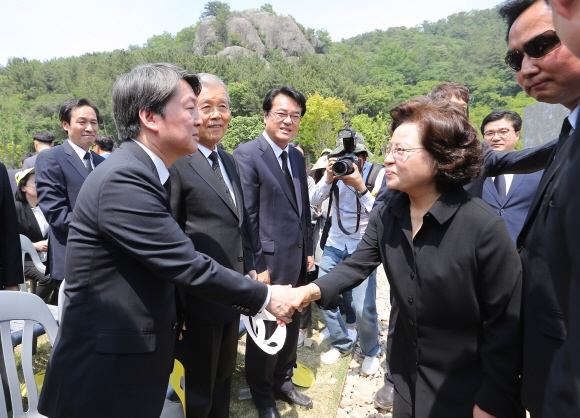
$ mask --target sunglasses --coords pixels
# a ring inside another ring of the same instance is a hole
[[[547,30],[524,44],[523,51],[508,51],[505,57],[506,64],[514,71],[520,71],[524,57],[524,53],[528,55],[531,58],[539,58],[543,57],[557,48],[561,45],[561,42],[554,30]]]

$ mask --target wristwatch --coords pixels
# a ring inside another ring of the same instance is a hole
[[[368,191],[369,190],[365,188],[365,190],[361,192],[357,190],[355,190],[355,195],[358,197],[356,198],[360,198],[365,195]]]

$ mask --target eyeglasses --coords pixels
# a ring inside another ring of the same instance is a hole
[[[206,105],[200,108],[199,109],[200,112],[205,115],[210,115],[214,113],[216,110],[219,114],[224,115],[228,115],[231,111],[230,107],[224,104],[223,104],[216,106],[212,106]]]
[[[497,135],[502,139],[503,139],[507,138],[511,130],[512,129],[501,129],[497,131],[485,131],[483,135],[485,139],[491,139],[495,137],[495,135]]]
[[[398,146],[393,147],[393,146],[389,144],[386,149],[385,158],[392,153],[393,157],[398,159],[402,162],[406,162],[410,157],[420,151],[418,150],[423,150],[426,148],[405,148]],[[415,153],[411,153],[411,151],[416,151]]]
[[[298,123],[301,119],[301,115],[287,113],[274,111],[269,111],[269,113],[273,114],[276,120],[279,121],[283,121],[290,117],[291,121],[294,123]]]
[[[524,58],[524,53],[528,55],[531,58],[540,58],[545,56],[560,46],[561,46],[561,42],[554,30],[547,30],[524,44],[523,51],[508,51],[505,57],[506,64],[513,70],[517,72],[521,70],[522,63]]]

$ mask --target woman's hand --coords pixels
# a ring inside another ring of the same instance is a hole
[[[473,413],[473,418],[494,418],[496,417],[486,412],[479,408],[477,404],[474,406]]]
[[[48,248],[47,244],[47,240],[43,240],[35,243],[33,243],[34,248],[39,252],[46,252]]]

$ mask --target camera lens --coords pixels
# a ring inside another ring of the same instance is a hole
[[[350,174],[355,171],[354,170],[352,166],[352,161],[348,160],[338,160],[340,161],[336,161],[332,167],[333,173],[336,176],[341,176]]]

